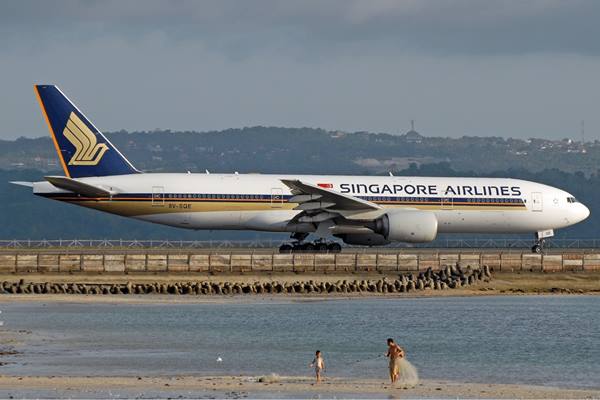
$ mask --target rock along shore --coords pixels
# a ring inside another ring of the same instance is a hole
[[[318,294],[322,295],[333,294],[367,293],[374,294],[406,293],[415,291],[432,290],[441,291],[462,288],[481,282],[489,282],[492,277],[491,269],[485,265],[480,268],[463,267],[454,264],[435,271],[430,268],[425,271],[417,273],[400,274],[395,278],[383,277],[379,279],[349,279],[330,281],[298,280],[294,281],[284,280],[258,281],[252,282],[222,281],[196,280],[168,282],[106,283],[84,282],[34,282],[23,279],[16,281],[3,281],[0,285],[0,294],[72,294],[95,295],[125,295],[132,294],[139,295],[148,294],[214,296],[221,295],[284,294]]]

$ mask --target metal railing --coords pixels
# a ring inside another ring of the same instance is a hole
[[[136,240],[114,239],[54,239],[52,240],[0,240],[0,248],[109,248],[163,248],[167,249],[172,248],[216,248],[220,249],[235,248],[270,248],[277,247],[281,244],[282,240],[259,240],[227,241],[223,240],[197,241],[171,240]]]
[[[532,247],[534,243],[533,239],[515,238],[494,238],[490,239],[482,238],[473,238],[471,239],[439,239],[433,242],[418,245],[417,247],[424,248],[459,248],[466,249],[471,248],[475,249],[480,248],[526,249]],[[544,244],[545,248],[576,249],[591,249],[600,248],[600,239],[566,239],[560,238],[558,239],[546,239]]]
[[[76,239],[24,240],[14,239],[12,240],[0,240],[0,249],[71,248],[94,248],[137,249],[151,248],[156,249],[182,249],[186,248],[201,249],[270,249],[277,248],[284,240],[278,239],[241,240],[219,240],[197,241],[173,240],[136,240],[114,239]],[[439,239],[426,244],[413,245],[402,243],[395,243],[387,246],[379,247],[380,249],[401,248],[431,248],[470,249],[495,248],[504,249],[526,249],[531,247],[533,243],[532,239],[512,238],[475,238],[467,239]],[[550,239],[545,242],[546,248],[577,249],[591,249],[600,248],[600,239]]]

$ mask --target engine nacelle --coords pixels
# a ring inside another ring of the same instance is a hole
[[[385,245],[390,243],[390,241],[385,239],[382,235],[373,233],[360,233],[356,234],[337,234],[333,236],[343,239],[344,243],[352,245],[373,246],[380,246]]]
[[[394,241],[414,243],[429,242],[434,240],[437,234],[438,228],[438,222],[434,213],[428,211],[414,210],[395,210],[387,213],[381,218],[375,221],[375,232],[381,235],[388,241]]]

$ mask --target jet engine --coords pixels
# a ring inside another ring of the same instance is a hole
[[[437,234],[438,226],[438,222],[434,213],[428,211],[414,210],[395,210],[387,213],[383,216],[375,221],[373,231],[389,241],[394,241],[414,243],[427,242],[433,241]]]

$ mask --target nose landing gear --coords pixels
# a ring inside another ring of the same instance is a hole
[[[532,252],[532,253],[541,254],[543,253],[544,247],[544,239],[539,239],[535,245],[531,248]]]
[[[554,233],[552,229],[547,230],[539,231],[538,231],[535,236],[536,241],[534,245],[531,249],[532,253],[541,254],[544,252],[545,240],[554,236]]]

